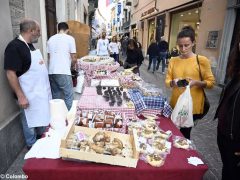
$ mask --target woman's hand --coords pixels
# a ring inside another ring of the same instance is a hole
[[[170,87],[178,87],[177,82],[179,79],[178,78],[171,81],[170,82]]]
[[[197,86],[197,81],[192,79],[193,78],[187,78],[185,79],[189,81],[190,88],[194,86]]]
[[[185,78],[189,81],[190,87],[190,88],[196,86],[196,87],[205,88],[206,86],[206,82],[192,79],[193,78]]]

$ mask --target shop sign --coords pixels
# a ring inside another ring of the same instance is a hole
[[[141,17],[143,17],[154,12],[155,11],[155,7],[151,8],[150,9],[146,11],[141,14]]]

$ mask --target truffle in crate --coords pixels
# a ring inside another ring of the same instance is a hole
[[[96,90],[98,95],[102,95],[102,88],[99,84],[97,87],[96,85]]]
[[[70,124],[64,137],[62,138],[60,148],[60,155],[63,159],[68,160],[80,160],[93,162],[100,163],[104,163],[108,164],[121,166],[132,167],[136,168],[139,157],[139,154],[137,150],[137,138],[136,133],[129,135],[120,133],[105,131],[98,130],[91,128],[87,128],[76,126]],[[69,144],[68,142],[74,142],[70,139],[73,133],[75,135],[84,132],[84,137],[89,137],[80,142],[74,143],[72,146],[72,143]],[[74,144],[77,150],[72,148]]]

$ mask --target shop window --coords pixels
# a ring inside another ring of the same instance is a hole
[[[165,21],[165,13],[164,15],[158,16],[157,19],[156,35],[156,40],[159,41],[160,41],[162,36],[164,36]]]

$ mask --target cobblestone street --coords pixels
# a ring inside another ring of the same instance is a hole
[[[212,89],[206,91],[208,97],[210,101],[211,107],[209,112],[204,119],[198,122],[197,126],[194,127],[192,131],[192,139],[194,143],[204,162],[208,164],[209,168],[203,179],[206,180],[217,180],[221,179],[221,168],[222,166],[219,151],[217,146],[217,142],[216,133],[217,121],[213,121],[213,117],[216,109],[221,91],[221,88],[216,86]],[[147,71],[148,60],[145,60],[143,65],[142,65],[140,70],[141,76],[144,80],[146,82],[152,83],[157,85],[162,89],[164,94],[169,98],[170,96],[170,89],[166,88],[164,83],[165,75],[161,74],[160,71],[153,73],[151,71]],[[24,148],[15,161],[5,174],[23,174],[22,167],[24,162],[23,158],[28,149]]]

